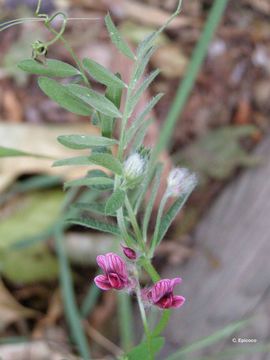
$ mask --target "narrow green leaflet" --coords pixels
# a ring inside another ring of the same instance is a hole
[[[89,171],[88,170],[87,177],[90,178],[104,178],[111,179],[109,175],[102,171],[98,169],[94,169]],[[107,191],[113,189],[113,187],[111,183],[105,185],[106,180],[104,180],[91,186],[92,190],[94,189],[98,191]],[[103,184],[101,183],[102,181],[103,183]]]
[[[147,77],[135,92],[133,96],[129,105],[129,114],[131,114],[141,97],[144,92],[149,86],[152,82],[157,76],[160,72],[159,70],[155,70]]]
[[[92,108],[83,101],[77,97],[72,94],[68,90],[66,86],[62,85],[56,81],[52,79],[45,77],[39,77],[38,82],[39,86],[46,95],[57,103],[62,107],[67,110],[73,113],[80,115],[88,116],[92,114]]]
[[[111,154],[105,153],[93,153],[92,155],[88,156],[81,156],[70,158],[57,160],[53,164],[54,167],[60,166],[77,165],[81,166],[88,165],[88,166],[93,164],[105,167],[107,169],[119,175],[123,174],[122,173],[122,165],[117,158],[113,157]]]
[[[121,208],[125,200],[125,191],[119,188],[115,191],[114,191],[107,201],[105,209],[106,214],[114,213],[115,212],[120,208]]]
[[[53,163],[53,167],[62,166],[72,166],[76,165],[78,166],[91,165],[91,163],[88,156],[80,156],[76,157],[64,159],[61,159],[56,161]]]
[[[137,130],[137,131],[133,136],[132,151],[134,152],[142,145],[147,132],[148,128],[150,125],[154,120],[155,119],[151,118],[149,119],[143,123],[141,125]]]
[[[74,149],[86,149],[91,148],[97,146],[105,146],[103,147],[111,146],[118,143],[118,141],[114,139],[110,139],[105,137],[100,136],[86,135],[62,135],[57,138],[58,141],[63,145],[69,148]]]
[[[123,89],[119,87],[109,86],[108,86],[106,90],[105,96],[119,109],[120,108],[121,100]],[[118,73],[117,73],[114,75],[120,79],[121,79],[121,75]]]
[[[27,60],[22,60],[18,65],[19,68],[24,71],[33,74],[47,76],[57,77],[61,77],[65,78],[68,77],[77,76],[81,74],[79,70],[67,63],[58,60],[50,59],[46,59],[46,62],[44,64],[37,61],[33,59],[25,59]]]
[[[105,23],[112,42],[113,42],[117,49],[122,53],[133,60],[135,60],[135,57],[132,51],[128,45],[124,40],[122,37],[122,36],[114,24],[109,14],[105,17]]]
[[[115,119],[115,118],[107,116],[103,114],[99,114],[100,121],[101,125],[102,135],[106,137],[112,138],[113,134]],[[122,87],[108,86],[105,93],[105,97],[111,101],[117,108],[118,110],[120,107],[123,88]],[[117,74],[114,75],[116,76],[120,79],[121,79],[121,75],[117,73]]]
[[[154,44],[154,43],[156,39],[156,32],[151,32],[153,33],[148,34],[139,44],[137,48],[136,54],[138,59],[140,59],[144,57],[145,55]]]
[[[147,230],[150,218],[153,208],[153,207],[157,194],[161,179],[161,175],[163,166],[161,163],[159,163],[156,169],[153,183],[149,200],[145,210],[143,221],[143,236],[145,240],[147,236]]]
[[[193,352],[211,345],[217,342],[222,339],[230,336],[245,326],[250,322],[250,319],[246,319],[248,320],[244,320],[232,323],[222,329],[218,331],[217,331],[211,335],[198,340],[191,344],[183,347],[178,351],[172,355],[167,358],[166,360],[179,360],[183,358],[184,360],[183,356],[189,353]]]
[[[114,104],[103,95],[93,90],[83,86],[75,84],[70,84],[66,86],[66,87],[70,93],[78,99],[89,105],[93,108],[99,112],[112,117],[121,118],[122,116],[121,112],[120,112]]]
[[[190,191],[177,199],[166,213],[161,219],[160,227],[158,233],[157,238],[152,240],[155,242],[155,246],[158,246],[161,241],[165,235],[171,224],[176,216],[182,208],[193,190],[193,187]]]
[[[22,157],[20,156],[34,157],[48,159],[52,159],[52,157],[38,154],[26,152],[24,151],[12,148],[4,147],[5,146],[0,146],[0,158],[3,157]]]
[[[134,135],[144,119],[159,101],[162,97],[164,94],[162,93],[160,93],[153,97],[144,109],[133,122],[131,126],[129,128],[126,135],[125,139],[125,143],[127,146],[132,139]]]
[[[88,160],[93,164],[102,166],[110,170],[118,175],[121,175],[122,173],[122,165],[119,160],[110,154],[95,153],[88,157]]]
[[[78,202],[80,203],[75,203],[73,206],[74,208],[79,210],[92,212],[92,213],[100,215],[112,216],[116,216],[116,214],[115,212],[111,213],[105,211],[106,204],[104,203],[96,203]]]
[[[150,358],[149,357],[148,343],[145,341],[140,344],[132,349],[126,356],[128,360],[137,360],[142,359],[146,360]],[[152,339],[151,340],[151,347],[154,353],[156,354],[160,351],[163,346],[165,341],[163,337],[157,337]]]
[[[85,58],[87,59],[83,59],[83,65],[86,70],[94,79],[103,84],[109,87],[119,87],[121,88],[126,87],[126,84],[117,76],[112,73],[107,69],[93,60],[91,59]]]
[[[156,47],[151,47],[141,60],[137,69],[134,76],[134,80],[136,81],[141,78],[150,60],[150,59],[156,50]]]
[[[95,219],[93,219],[81,217],[82,218],[71,218],[66,220],[67,223],[78,225],[89,228],[97,230],[115,235],[121,235],[120,231],[118,227],[112,224],[99,221]]]
[[[90,186],[94,185],[104,185],[108,186],[109,185],[113,187],[114,181],[114,180],[108,177],[88,177],[69,181],[64,184],[64,186],[65,190],[67,188],[77,186],[75,187],[86,186],[92,187]]]

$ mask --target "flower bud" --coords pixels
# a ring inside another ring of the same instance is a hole
[[[128,247],[126,247],[122,245],[121,244],[123,252],[126,257],[131,260],[135,260],[137,259],[137,255],[135,251],[132,249]]]
[[[137,152],[128,157],[124,164],[124,174],[125,178],[129,181],[134,181],[140,178],[143,174],[146,168],[146,159],[141,155]]]
[[[167,192],[169,196],[177,197],[188,193],[191,192],[196,185],[197,183],[197,178],[195,174],[190,172],[188,169],[184,168],[174,168],[169,174],[167,180]]]

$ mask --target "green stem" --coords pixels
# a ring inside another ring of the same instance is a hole
[[[123,160],[124,150],[124,143],[126,126],[128,121],[128,104],[130,100],[131,91],[130,84],[127,90],[127,91],[127,92],[123,114],[121,125],[121,130],[119,142],[118,153],[118,158],[121,162]],[[132,78],[131,81],[132,83]]]
[[[167,200],[168,200],[168,196],[166,191],[161,200],[158,212],[157,217],[154,234],[152,240],[151,239],[150,252],[150,257],[152,257],[154,253],[155,249],[157,245],[157,239],[159,231],[162,216]]]
[[[133,242],[130,237],[127,230],[126,226],[123,212],[123,208],[121,207],[117,212],[117,223],[121,232],[122,237],[123,237],[125,242],[128,246],[132,247],[134,246]]]
[[[144,243],[140,228],[139,227],[136,217],[129,200],[128,196],[126,194],[125,203],[128,213],[130,220],[139,244],[140,244],[142,250],[145,252],[146,248],[145,247],[145,243]]]
[[[137,286],[136,292],[140,313],[142,320],[145,333],[147,341],[148,348],[149,354],[149,358],[146,360],[154,360],[152,348],[151,333],[148,325],[145,311],[144,306],[141,299],[141,293],[140,288],[141,287]]]
[[[154,283],[160,280],[160,276],[154,267],[151,262],[152,261],[146,258],[143,258],[141,263],[145,270],[149,275]]]
[[[156,337],[157,336],[164,330],[168,323],[171,315],[171,310],[163,310],[162,315],[158,323],[152,333],[152,337]],[[156,282],[160,280],[160,276],[154,267],[149,259],[145,258],[144,258],[142,262],[142,265],[151,278],[153,282]]]

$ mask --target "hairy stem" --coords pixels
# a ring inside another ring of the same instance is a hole
[[[145,247],[145,243],[144,243],[140,228],[139,227],[134,211],[130,203],[128,196],[126,196],[125,203],[128,213],[130,220],[136,236],[137,240],[140,245],[142,250],[145,252],[146,248]]]
[[[138,285],[137,287],[136,294],[139,307],[140,313],[142,320],[146,337],[148,348],[149,354],[149,358],[146,360],[154,360],[152,348],[151,339],[151,333],[148,324],[145,311],[144,306],[142,302],[140,287]]]

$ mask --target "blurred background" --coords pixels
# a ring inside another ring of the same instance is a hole
[[[158,67],[162,71],[145,96],[144,103],[160,91],[166,93],[154,111],[155,120],[147,137],[147,143],[154,146],[157,142],[161,129],[174,105],[177,119],[169,145],[162,155],[168,165],[188,166],[198,174],[200,183],[188,204],[175,222],[158,250],[154,263],[158,270],[168,277],[180,275],[184,281],[179,292],[187,298],[187,303],[175,315],[166,332],[166,345],[159,359],[163,359],[174,351],[235,321],[252,317],[251,323],[240,330],[223,335],[218,345],[213,341],[197,353],[187,355],[186,359],[218,359],[215,353],[228,351],[231,359],[266,360],[270,358],[267,352],[257,353],[270,335],[270,296],[269,233],[270,159],[269,116],[270,110],[270,2],[266,0],[247,0],[229,1],[212,40],[200,45],[206,47],[207,51],[189,98],[183,102],[176,93],[184,78],[196,70],[189,66],[213,4],[212,0],[185,0],[181,14],[158,39],[158,48],[147,71]],[[0,159],[0,356],[4,359],[77,359],[80,353],[69,315],[80,311],[83,319],[83,328],[94,359],[115,359],[131,342],[139,339],[131,334],[141,332],[136,308],[125,297],[112,292],[101,293],[91,284],[97,270],[95,261],[96,255],[114,249],[114,238],[104,234],[96,234],[80,227],[66,228],[64,243],[68,259],[69,281],[73,280],[75,296],[70,286],[64,289],[64,294],[72,299],[66,302],[66,317],[63,302],[63,279],[59,273],[59,252],[56,248],[52,234],[61,216],[61,210],[71,202],[62,190],[63,181],[83,176],[85,170],[78,168],[51,168],[51,160],[21,157]],[[98,133],[88,118],[69,113],[47,98],[37,86],[36,77],[30,76],[18,69],[17,62],[32,56],[31,44],[37,40],[49,40],[51,36],[42,24],[30,22],[0,32],[0,145],[59,158],[65,158],[73,154],[56,142],[56,136],[65,133]],[[89,57],[129,79],[131,64],[118,53],[110,43],[103,19],[108,10],[125,38],[134,48],[148,33],[162,25],[176,7],[176,0],[101,0],[45,0],[40,11],[50,14],[58,10],[66,12],[70,18],[86,18],[68,21],[65,37],[80,58]],[[34,0],[0,0],[0,21],[32,16],[37,5]],[[65,49],[59,42],[49,48],[48,57],[74,63]],[[257,339],[251,344],[233,344],[232,338]],[[74,313],[74,303],[79,305]]]

